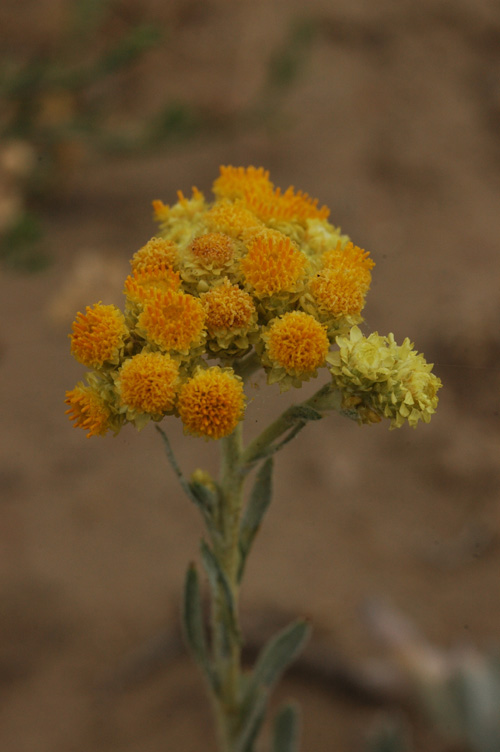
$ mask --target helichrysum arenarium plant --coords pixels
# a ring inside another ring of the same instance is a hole
[[[408,339],[398,346],[393,335],[363,334],[359,326],[374,263],[368,254],[328,221],[329,210],[299,190],[275,188],[264,168],[222,167],[213,187],[215,198],[211,203],[194,187],[190,199],[179,192],[175,205],[153,202],[160,231],[131,258],[131,274],[125,279],[125,311],[100,302],[77,314],[71,337],[71,354],[89,370],[85,381],[66,394],[69,418],[90,437],[119,432],[127,422],[141,430],[149,421],[180,418],[187,434],[219,442],[222,457],[219,478],[197,469],[188,482],[178,467],[166,434],[159,428],[170,461],[186,493],[202,512],[207,534],[201,543],[201,558],[211,591],[211,629],[205,627],[197,567],[190,565],[185,584],[183,616],[186,640],[205,676],[217,718],[220,749],[226,752],[253,752],[264,719],[270,690],[304,643],[309,629],[305,620],[296,621],[268,642],[252,670],[242,669],[238,598],[247,558],[271,497],[272,457],[309,422],[320,419],[333,410],[364,425],[386,420],[392,429],[429,421],[436,408],[440,381]],[[330,378],[312,397],[289,407],[247,445],[243,439],[247,381],[258,369],[264,369],[268,384],[278,384],[281,392],[298,388],[321,371]],[[272,744],[273,752],[296,750],[297,718],[293,706],[287,705],[276,716]],[[245,479],[255,469],[255,477],[245,505],[243,495]]]

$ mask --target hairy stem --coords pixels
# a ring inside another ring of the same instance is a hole
[[[329,385],[325,385],[316,392],[313,396],[301,403],[289,407],[257,437],[253,440],[245,450],[241,458],[241,465],[244,470],[254,462],[267,454],[275,441],[303,420],[300,416],[300,408],[312,408],[320,413],[332,409],[341,410],[341,394],[332,390]]]
[[[228,620],[226,596],[220,584],[213,610],[214,657],[221,684],[220,696],[216,702],[216,708],[221,746],[224,752],[232,752],[239,727],[240,711],[241,650],[238,617],[239,586],[238,582],[240,521],[242,508],[243,475],[241,471],[242,439],[242,425],[240,424],[231,435],[221,440],[221,473],[220,478],[221,500],[221,527],[219,541],[214,547],[215,555],[230,587],[234,607],[233,624],[223,624]]]

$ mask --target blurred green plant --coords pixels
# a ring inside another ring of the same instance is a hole
[[[38,216],[25,211],[18,216],[14,222],[0,238],[0,258],[7,268],[25,272],[36,272],[45,269],[50,263],[50,258],[45,249],[44,234]]]
[[[159,29],[150,24],[142,23],[133,24],[94,59],[89,59],[90,43],[109,20],[114,6],[107,0],[78,0],[68,6],[69,16],[56,44],[23,60],[7,58],[0,62],[0,140],[1,144],[0,165],[0,258],[6,266],[22,271],[36,271],[45,267],[49,260],[43,241],[43,224],[34,205],[40,197],[64,188],[67,177],[75,170],[88,146],[101,146],[108,138],[104,124],[109,108],[105,94],[98,92],[97,84],[121,70],[134,64],[162,39]]]
[[[314,35],[315,25],[311,20],[295,19],[281,44],[270,56],[263,85],[254,101],[237,111],[221,113],[217,107],[204,107],[178,99],[168,101],[155,113],[139,121],[117,127],[110,118],[113,106],[104,82],[140,61],[146,53],[160,44],[166,36],[159,24],[133,22],[118,36],[104,33],[113,21],[118,6],[110,0],[77,0],[69,5],[66,22],[55,44],[25,60],[7,58],[0,62],[0,141],[8,151],[11,144],[23,144],[33,151],[30,168],[14,181],[0,169],[0,193],[14,194],[15,201],[9,201],[9,211],[0,212],[0,257],[9,267],[33,272],[46,266],[49,257],[41,251],[41,233],[35,233],[34,226],[43,227],[33,203],[49,194],[60,193],[89,150],[124,154],[171,146],[203,134],[219,138],[248,129],[278,125],[283,96],[297,80],[305,65]],[[99,41],[104,37],[111,40],[103,49],[99,50]]]
[[[448,749],[459,750],[466,752],[498,752],[500,748],[500,657],[498,652],[482,653],[471,645],[445,650],[430,644],[418,631],[413,623],[399,613],[380,603],[372,602],[367,609],[369,621],[374,631],[388,646],[390,659],[400,676],[400,683],[406,686],[408,698],[423,720]],[[367,752],[395,752],[411,750],[405,729],[395,721],[379,727],[368,744]]]

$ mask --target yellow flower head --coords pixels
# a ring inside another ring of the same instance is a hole
[[[137,330],[149,342],[165,350],[187,355],[191,349],[197,347],[202,343],[205,329],[205,312],[200,300],[181,291],[152,289],[151,294],[144,303],[144,307],[137,320]]]
[[[178,203],[171,207],[160,200],[155,200],[152,202],[155,219],[161,224],[167,223],[173,216],[194,216],[204,205],[204,195],[193,185],[191,199],[187,199],[181,190],[177,191]]]
[[[130,261],[133,272],[149,272],[153,270],[175,267],[177,260],[177,248],[175,244],[170,241],[157,237],[153,237],[148,243],[135,253]]]
[[[323,267],[334,268],[341,266],[355,270],[359,272],[365,269],[370,270],[375,266],[375,263],[370,257],[368,252],[349,241],[346,243],[338,242],[335,248],[330,249],[323,254],[321,259]]]
[[[177,362],[167,354],[144,351],[134,356],[125,360],[118,373],[115,382],[121,403],[128,411],[146,413],[154,417],[159,417],[173,409],[179,384],[179,368]]]
[[[334,268],[326,267],[311,279],[309,283],[309,290],[319,310],[328,316],[337,319],[347,316],[359,316],[364,307],[366,294],[368,289],[366,279],[347,268],[341,267]]]
[[[322,268],[332,270],[341,268],[351,273],[359,279],[360,284],[365,283],[367,290],[371,282],[371,270],[375,266],[375,262],[369,257],[369,253],[349,241],[343,246],[340,241],[335,248],[331,249],[322,255],[321,260]]]
[[[104,305],[99,303],[87,308],[85,314],[78,313],[72,326],[71,343],[71,351],[76,360],[88,367],[99,368],[106,364],[117,364],[122,354],[125,341],[129,335],[123,314],[113,305]]]
[[[153,201],[155,217],[159,222],[161,231],[161,237],[175,244],[181,252],[191,241],[193,237],[201,231],[203,226],[201,221],[206,208],[204,195],[193,186],[191,199],[186,198],[181,191],[177,191],[178,201],[171,207],[160,201]]]
[[[214,287],[208,292],[202,295],[201,299],[207,315],[206,324],[208,331],[212,334],[219,331],[228,331],[249,328],[252,322],[256,320],[256,310],[251,296],[236,285],[232,285],[226,277],[221,284]]]
[[[269,297],[283,293],[293,293],[298,290],[305,274],[307,258],[289,238],[277,232],[269,230],[256,234],[248,243],[248,252],[241,262],[241,267],[247,283],[257,298]]]
[[[308,194],[301,191],[295,192],[292,185],[282,194],[280,187],[268,196],[253,191],[246,194],[245,205],[265,223],[274,222],[298,222],[305,225],[306,220],[313,219],[327,220],[330,212],[326,206],[318,207],[318,199],[312,199]]]
[[[437,392],[442,384],[432,372],[432,364],[428,364],[423,356],[415,351],[408,337],[400,347],[395,341],[392,333],[384,337],[375,332],[364,338],[358,327],[353,327],[348,336],[337,338],[338,350],[327,357],[333,378],[333,385],[343,393],[345,405],[356,410],[359,422],[374,422],[372,414],[390,419],[392,429],[407,423],[414,428],[420,420],[428,423],[438,404]]]
[[[151,294],[151,290],[156,289],[165,291],[168,290],[177,290],[180,286],[180,274],[169,267],[159,266],[155,268],[148,268],[137,271],[127,277],[125,281],[124,292],[128,300],[133,303],[144,303]]]
[[[243,355],[258,338],[258,318],[256,309],[251,296],[237,285],[232,285],[228,279],[224,278],[221,283],[213,286],[208,292],[200,296],[206,312],[206,325],[208,333],[207,348],[216,355],[227,357],[237,357]]]
[[[271,322],[266,338],[267,353],[271,361],[283,368],[290,374],[297,375],[314,373],[324,362],[329,349],[329,341],[324,327],[313,317],[306,313],[298,311],[286,313]]]
[[[239,198],[244,198],[248,192],[264,194],[270,194],[273,190],[273,185],[269,179],[269,171],[251,166],[246,168],[240,167],[220,166],[220,176],[214,181],[213,188],[214,194],[219,198],[224,198],[233,200]]]
[[[245,400],[242,380],[231,370],[224,370],[216,366],[206,369],[198,368],[191,379],[181,388],[178,400],[178,411],[185,428],[189,433],[207,438],[219,439],[232,433],[243,415],[245,407]]]
[[[215,203],[210,210],[205,213],[203,217],[204,224],[210,231],[223,233],[233,238],[241,238],[245,232],[252,230],[254,231],[263,226],[259,219],[239,201],[233,203],[227,200],[222,200]]]
[[[74,422],[74,426],[82,428],[88,431],[87,437],[103,435],[112,427],[112,413],[108,404],[99,391],[91,386],[84,386],[80,381],[73,390],[66,392],[66,396],[65,403],[70,407],[66,412],[70,420]]]
[[[275,188],[269,177],[269,172],[263,168],[247,167],[249,168],[227,166],[220,168],[220,177],[214,182],[213,189],[216,196],[234,201],[240,199],[245,206],[265,223],[271,222],[292,221],[304,223],[307,219],[327,219],[329,212],[326,206],[318,208],[318,200],[310,198],[307,193],[295,192],[292,185],[283,194],[280,188]]]
[[[190,248],[191,252],[197,261],[204,267],[214,267],[219,268],[225,266],[233,260],[234,254],[234,242],[229,236],[222,233],[209,233],[198,237],[193,241]]]

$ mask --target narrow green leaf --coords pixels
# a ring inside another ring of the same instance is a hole
[[[299,722],[298,709],[294,704],[288,703],[281,708],[276,716],[274,724],[273,741],[272,752],[298,752],[299,732]]]
[[[242,728],[236,744],[236,752],[254,752],[254,746],[265,718],[267,707],[269,692],[260,687],[248,703],[243,718]]]
[[[182,472],[173,452],[170,442],[165,432],[158,426],[154,426],[162,438],[166,454],[172,468],[177,477],[182,488],[188,497],[201,511],[208,524],[211,520],[211,509],[208,508],[206,502],[206,496],[202,496],[198,488],[201,484],[197,484],[189,483]],[[192,487],[196,484],[196,490]]]
[[[254,539],[259,529],[272,497],[272,483],[273,459],[268,459],[264,463],[257,474],[250,498],[244,512],[240,527],[240,538],[239,542],[240,556],[240,566],[238,574],[238,580],[241,581],[247,557],[249,553]]]
[[[301,649],[310,633],[310,626],[306,620],[297,620],[281,631],[264,646],[258,659],[253,674],[253,683],[269,688],[276,682]]]
[[[235,605],[232,591],[228,580],[211,548],[202,539],[201,544],[201,549],[202,561],[212,589],[213,595],[216,600],[222,595],[222,600],[224,607],[224,611],[227,618],[224,624],[219,626],[228,628],[231,634],[231,638],[240,641],[241,637],[237,624]]]
[[[311,407],[304,405],[298,405],[293,408],[291,412],[291,416],[293,420],[302,421],[313,421],[322,419],[323,415]]]
[[[187,572],[184,591],[183,616],[183,624],[186,640],[191,651],[196,661],[204,672],[214,689],[216,685],[214,672],[213,672],[208,652],[203,618],[203,614],[198,575],[195,565],[191,564]]]
[[[211,514],[216,504],[216,498],[214,493],[205,485],[197,481],[189,481],[189,487],[193,496],[196,497],[198,505]]]

